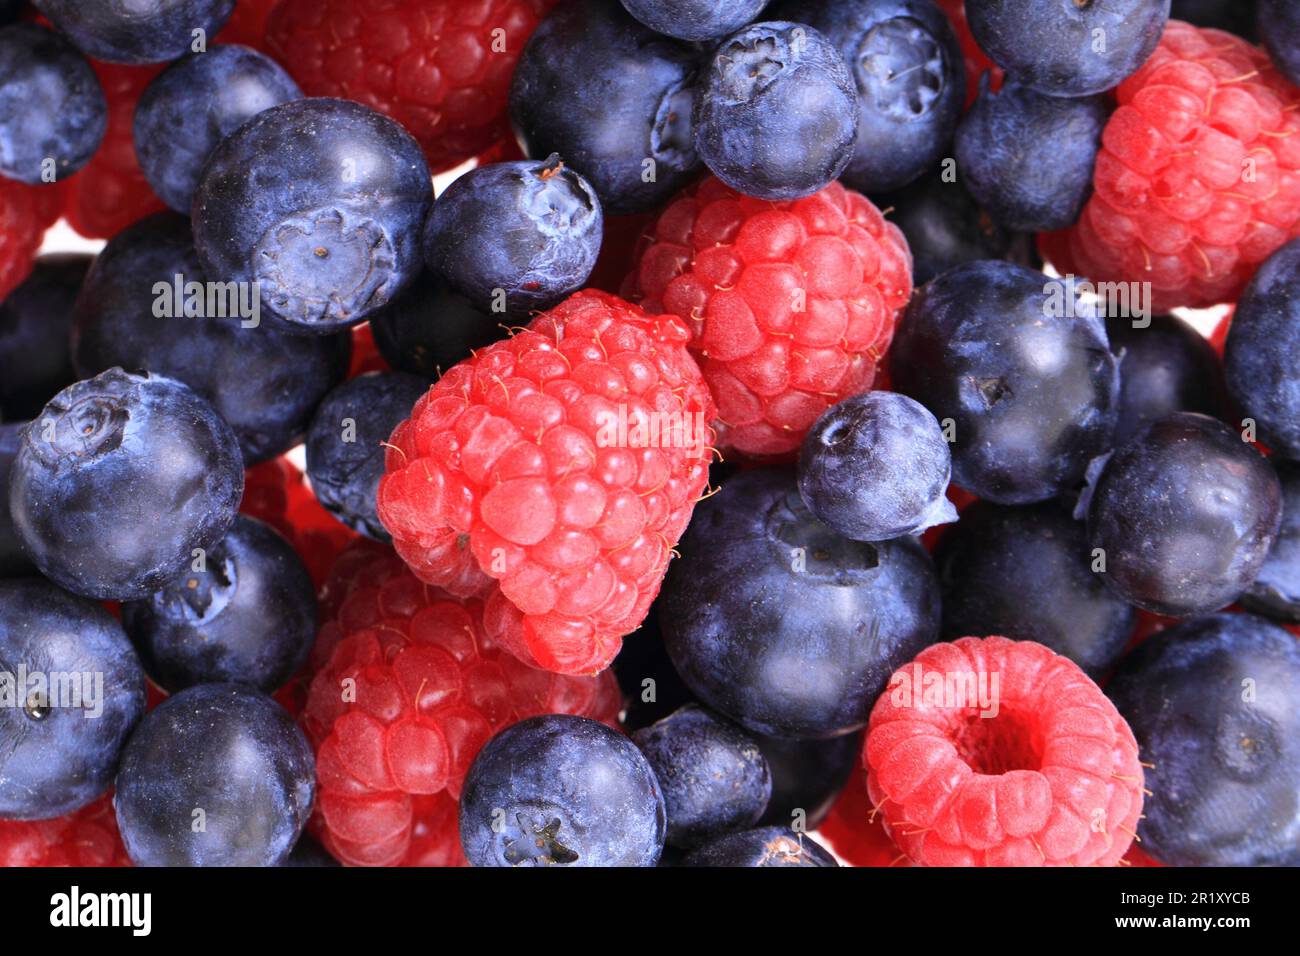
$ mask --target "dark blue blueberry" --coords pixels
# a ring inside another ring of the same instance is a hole
[[[1273,460],[1281,485],[1283,498],[1281,527],[1264,563],[1254,581],[1238,599],[1238,603],[1252,612],[1290,624],[1300,624],[1300,464],[1278,460]]]
[[[1010,229],[1027,232],[1064,229],[1076,222],[1092,189],[1093,172],[1103,130],[1112,108],[1101,95],[1066,99],[1049,96],[1008,78],[997,92],[990,91],[986,72],[977,99],[961,121],[954,140],[957,168],[969,192],[995,219]]]
[[[738,30],[756,18],[766,5],[767,0],[622,0],[623,6],[630,14],[655,32],[680,39],[694,41],[719,40]]]
[[[22,23],[0,29],[0,175],[33,185],[61,181],[84,166],[99,147],[107,127],[107,101],[90,63],[65,38],[38,24]]]
[[[8,490],[10,469],[21,445],[22,430],[27,423],[0,424],[0,578],[34,575],[37,571],[24,551],[10,515]]]
[[[203,166],[217,144],[251,117],[268,108],[303,96],[300,90],[284,69],[264,54],[242,45],[215,45],[206,52],[188,55],[163,71],[144,90],[134,111],[133,136],[136,155],[143,173],[156,194],[172,208],[188,215]]]
[[[298,841],[311,810],[315,786],[315,763],[310,745],[289,714],[274,700],[252,689],[232,684],[204,684],[186,689],[162,702],[145,717],[125,748],[116,780],[114,804],[123,842],[132,861],[139,866],[277,866],[285,861]]]
[[[811,194],[838,178],[853,156],[858,124],[857,105],[852,77],[832,41],[807,25],[785,21],[757,23],[727,38],[716,50],[702,78],[694,114],[696,150],[704,163],[726,184],[747,195],[773,200],[787,200]]]
[[[946,182],[940,173],[926,175],[899,191],[874,195],[872,199],[903,232],[913,257],[913,285],[919,287],[938,275],[960,264],[984,259],[1002,259],[1037,268],[1032,237],[1005,229],[977,204],[960,181]]]
[[[221,293],[222,283],[208,285],[194,248],[188,219],[170,212],[149,217],[115,236],[96,259],[79,300],[72,335],[73,362],[80,375],[89,376],[114,366],[147,370],[183,381],[214,406],[234,430],[247,465],[277,456],[295,444],[305,432],[316,405],[347,373],[351,350],[350,335],[306,336],[289,334],[262,324],[259,307],[257,319],[244,318],[257,303],[250,290],[235,289],[233,298]],[[200,283],[203,296],[191,298],[185,290],[188,283]],[[177,292],[176,277],[181,276],[181,292]]]
[[[939,588],[929,556],[913,538],[871,544],[844,538],[812,516],[798,495],[793,468],[759,468],[741,472],[725,482],[720,492],[699,503],[680,545],[683,557],[671,563],[661,604],[661,625],[667,650],[682,679],[701,701],[752,731],[786,737],[824,738],[848,733],[865,725],[871,708],[893,671],[939,638]]]
[[[71,595],[39,578],[0,580],[0,818],[45,819],[71,812],[98,798],[111,784],[124,743],[145,709],[145,679],[140,664],[120,625],[97,603]]]
[[[525,153],[536,160],[558,153],[593,186],[607,215],[648,211],[662,204],[686,184],[700,164],[693,143],[691,118],[698,53],[689,46],[654,33],[609,0],[573,0],[553,8],[533,33],[516,67],[510,93],[510,118]]]
[[[153,0],[126,2],[105,2],[101,0],[33,0],[33,5],[88,56],[108,62],[135,64],[167,62],[189,53],[196,42],[194,30],[201,30],[204,43],[215,36],[230,16],[236,0]]]
[[[289,101],[262,111],[218,144],[204,169],[192,206],[195,246],[207,274],[227,281],[258,282],[265,319],[286,331],[311,334],[336,332],[360,322],[414,280],[422,266],[420,234],[433,197],[429,169],[417,141],[396,122],[360,104],[341,99],[311,98]]]
[[[951,452],[938,423],[926,408],[905,395],[886,391],[871,391],[843,400],[823,413],[805,438],[799,455],[798,484],[801,497],[815,516],[846,537],[862,541],[879,541],[920,533],[933,526],[957,520],[956,509],[946,496],[951,470]]]
[[[1257,31],[1277,68],[1294,83],[1300,84],[1300,8],[1291,0],[1257,0],[1256,13],[1256,23]]]
[[[501,316],[479,310],[464,297],[448,289],[444,282],[426,269],[392,301],[371,314],[370,323],[375,343],[384,360],[392,367],[433,380],[475,351],[507,335]]]
[[[633,735],[633,739],[648,761],[662,790],[667,814],[667,843],[683,848],[693,847],[721,833],[754,827],[766,808],[773,787],[769,768],[756,740],[732,722],[692,703]]]
[[[855,733],[825,740],[794,740],[760,735],[757,740],[772,773],[772,793],[766,810],[759,821],[760,825],[780,824],[790,828],[797,820],[804,830],[815,830],[825,818],[856,767],[860,766],[862,750],[862,733]]]
[[[398,424],[410,416],[414,404],[430,387],[426,379],[403,372],[375,372],[351,379],[330,392],[318,408],[306,438],[306,472],[318,501],[335,517],[352,529],[378,540],[390,539],[377,516],[376,494],[384,469],[384,444]]]
[[[1280,627],[1248,614],[1220,614],[1187,621],[1158,633],[1123,660],[1107,691],[1133,731],[1146,766],[1144,816],[1137,826],[1144,852],[1171,866],[1235,866],[1300,865],[1300,709],[1300,642]]]
[[[1170,0],[967,0],[964,11],[974,38],[991,60],[1022,82],[1048,95],[1071,97],[1090,95],[1111,89],[1137,70],[1156,48],[1169,14]]]
[[[287,858],[279,866],[295,868],[338,867],[342,865],[333,857],[308,833],[304,832]]]
[[[316,635],[317,607],[313,581],[296,552],[275,530],[259,521],[240,515],[224,538],[191,563],[189,571],[143,601],[127,602],[122,607],[122,624],[140,652],[147,674],[163,689],[172,693],[198,683],[242,683],[271,693],[285,684],[303,665]]]
[[[28,419],[36,415],[54,394],[76,379],[69,353],[69,334],[73,319],[73,306],[93,258],[87,254],[64,253],[46,255],[37,259],[30,276],[0,304],[0,413],[7,419]]]
[[[563,164],[557,155],[543,161],[530,160],[491,164],[469,171],[451,183],[434,204],[424,231],[424,253],[426,265],[482,310],[522,317],[551,308],[586,284],[601,249],[603,221],[599,199],[583,177]]]
[[[1073,285],[1006,262],[986,261],[957,266],[916,291],[901,321],[890,353],[893,388],[923,403],[942,424],[954,423],[953,468],[955,484],[980,497],[1008,505],[1051,499],[1082,481],[1089,460],[1111,448],[1119,397],[1118,360],[1110,353],[1102,320],[1089,300],[1079,298]]]
[[[1079,507],[1086,510],[1090,552],[1100,549],[1106,564],[1104,580],[1129,602],[1156,613],[1179,616],[1215,611],[1231,603],[1251,584],[1263,565],[1280,527],[1282,504],[1280,481],[1271,466],[1239,433],[1220,422],[1195,413],[1181,412],[1166,416],[1135,437],[1090,471],[1099,471]]]
[[[966,86],[963,54],[947,17],[932,0],[784,0],[766,15],[808,24],[826,35],[852,69],[859,115],[855,152],[842,177],[845,183],[863,192],[895,190],[914,180],[946,155],[965,101]]]
[[[582,867],[655,866],[662,850],[666,829],[664,798],[651,767],[631,739],[591,719],[565,715],[548,715],[526,719],[500,732],[484,745],[467,773],[461,792],[459,822],[461,843],[470,865],[495,867],[568,865]]]
[[[719,836],[689,853],[681,865],[694,867],[838,867],[835,859],[819,844],[805,833],[797,833],[784,826],[768,826]]]
[[[208,403],[174,379],[113,369],[61,391],[26,429],[10,474],[9,503],[13,522],[28,554],[44,575],[72,592],[99,599],[128,600],[145,598],[179,576],[194,558],[194,549],[209,549],[222,538],[235,518],[245,481],[236,437]]]
[[[1300,240],[1294,240],[1277,251],[1262,264],[1240,298],[1230,325],[1223,354],[1228,393],[1243,415],[1255,421],[1259,438],[1276,456],[1300,460],[1300,343]]]
[[[1258,40],[1255,28],[1255,17],[1257,0],[1172,0],[1170,18],[1201,26],[1224,30],[1239,35],[1253,43]],[[1286,8],[1286,3],[1277,5]]]
[[[1085,528],[1056,503],[1011,507],[978,502],[963,510],[959,523],[943,535],[934,556],[942,589],[943,637],[947,640],[995,635],[1038,642],[1074,661],[1096,680],[1105,674],[1126,646],[1133,631],[1137,612],[1105,585],[1100,574],[1094,572]]]
[[[660,631],[657,601],[637,631],[626,637],[612,667],[623,695],[625,710],[620,722],[626,731],[631,733],[661,720],[685,705],[694,702],[694,696],[681,680],[667,654]]]
[[[1172,315],[1155,315],[1145,327],[1137,327],[1130,317],[1108,317],[1106,323],[1111,350],[1120,357],[1121,394],[1115,444],[1121,445],[1147,425],[1175,411],[1192,411],[1220,418],[1225,411],[1222,367],[1218,356],[1206,338],[1184,321]]]

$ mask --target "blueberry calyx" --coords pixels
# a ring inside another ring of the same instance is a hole
[[[868,81],[863,86],[875,92],[875,107],[894,119],[919,118],[931,111],[943,92],[945,71],[942,47],[922,24],[910,17],[895,17],[876,24],[863,35],[857,54],[857,67]]]
[[[505,836],[503,856],[513,867],[528,862],[538,861],[550,865],[564,865],[576,862],[580,858],[577,853],[562,843],[559,837],[563,822],[556,816],[543,823],[539,823],[536,818],[531,818],[521,811],[515,815],[516,825]]]

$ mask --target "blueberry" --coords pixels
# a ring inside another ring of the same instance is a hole
[[[861,541],[879,541],[920,533],[930,527],[957,520],[956,509],[946,496],[951,467],[950,450],[937,420],[918,402],[894,392],[874,391],[847,398],[822,414],[804,440],[799,456],[798,485],[802,499],[815,516],[844,536]]]
[[[219,143],[204,168],[192,205],[195,246],[207,274],[227,281],[257,282],[266,319],[287,332],[331,333],[359,323],[415,278],[421,266],[420,233],[433,196],[429,169],[417,141],[396,122],[360,104],[341,99],[311,98],[289,101],[262,111]]]
[[[607,215],[649,211],[665,202],[690,180],[699,165],[692,138],[691,117],[698,55],[693,48],[652,32],[610,0],[575,0],[557,6],[544,18],[528,42],[515,69],[509,100],[510,118],[525,153],[536,160],[558,153],[593,186]]]
[[[236,0],[148,0],[144,2],[111,2],[79,0],[33,0],[33,5],[89,57],[112,63],[140,64],[167,62],[190,52],[196,41],[195,31],[202,31],[202,39],[214,37],[230,16]]]
[[[657,33],[685,40],[698,41],[719,40],[736,31],[756,18],[766,5],[767,0],[622,0],[623,6],[631,15]]]
[[[424,230],[425,264],[481,310],[521,317],[550,308],[585,285],[600,252],[603,222],[599,199],[587,181],[553,155],[549,159],[489,164],[467,172],[452,183],[435,202]]]
[[[84,253],[46,254],[37,259],[29,277],[0,304],[0,412],[7,419],[28,419],[38,414],[51,397],[76,379],[70,358],[68,338],[73,318],[73,306],[93,257]]]
[[[145,680],[138,659],[119,624],[99,604],[66,593],[42,579],[23,578],[0,581],[0,745],[0,818],[43,819],[67,814],[95,800],[111,785],[124,743],[145,709]]]
[[[1136,621],[1136,611],[1106,586],[1100,574],[1094,572],[1085,529],[1056,503],[1011,507],[977,501],[962,512],[960,523],[943,535],[934,555],[942,591],[944,640],[995,635],[1035,641],[1074,661],[1095,680],[1104,675],[1127,645]]]
[[[744,471],[725,481],[720,492],[699,503],[680,545],[684,557],[672,562],[664,588],[661,623],[668,652],[681,677],[702,702],[755,732],[786,737],[824,738],[848,733],[865,725],[871,708],[893,671],[939,637],[939,588],[929,556],[913,538],[870,544],[844,538],[814,518],[800,499],[792,469],[767,467]]]
[[[158,75],[142,92],[134,113],[133,138],[139,165],[154,192],[173,209],[188,214],[204,163],[220,141],[260,111],[303,96],[287,72],[267,56],[251,48],[235,45],[214,45],[206,52],[185,56]]]
[[[649,764],[634,744],[622,734],[590,719],[565,715],[550,715],[528,718],[500,732],[485,744],[469,769],[462,788],[459,820],[462,848],[473,866],[654,866],[660,855],[666,832],[665,801]]]
[[[78,302],[72,336],[73,361],[79,374],[89,376],[114,366],[147,370],[183,381],[214,406],[234,430],[247,465],[274,457],[292,447],[304,433],[317,404],[347,374],[352,342],[348,334],[309,337],[284,333],[246,317],[256,303],[250,294],[237,301],[209,294],[222,284],[208,285],[193,246],[189,220],[173,213],[162,213],[145,219],[116,235],[96,259]],[[201,300],[184,291],[192,282],[205,292]],[[180,275],[181,294],[175,290]]]
[[[959,125],[954,143],[957,166],[971,195],[998,221],[1010,229],[1027,232],[1064,229],[1076,222],[1091,191],[1095,163],[1101,143],[1101,135],[1112,108],[1102,95],[1066,99],[1049,96],[1008,77],[998,92],[990,91],[986,72],[978,97]]]
[[[10,514],[8,499],[9,477],[13,462],[21,444],[22,431],[26,423],[0,424],[0,578],[23,576],[35,574],[35,569],[22,546]]]
[[[1264,45],[1278,69],[1294,83],[1300,84],[1300,10],[1292,0],[1257,0],[1256,13],[1256,27]]]
[[[1002,259],[1037,268],[1032,237],[1005,229],[977,204],[959,180],[948,182],[941,173],[925,175],[900,191],[874,195],[873,200],[903,232],[913,257],[914,286],[919,287],[945,271],[963,263],[986,259]]]
[[[1258,0],[1172,0],[1170,18],[1198,25],[1232,32],[1254,43],[1258,41],[1255,28],[1255,14]],[[1277,4],[1284,9],[1285,4]]]
[[[166,699],[145,717],[125,748],[116,780],[115,808],[123,842],[132,861],[139,866],[276,866],[283,863],[297,843],[311,810],[315,786],[315,764],[311,747],[288,713],[272,699],[252,689],[232,684],[200,684]]]
[[[95,73],[85,58],[65,38],[38,24],[22,23],[0,29],[0,175],[32,185],[60,181],[83,167],[99,147],[107,127],[107,101]]]
[[[1231,321],[1223,355],[1228,393],[1244,414],[1255,421],[1259,439],[1278,456],[1300,460],[1300,377],[1295,374],[1300,357],[1300,240],[1296,239],[1279,249],[1262,264],[1240,298]]]
[[[342,865],[333,857],[308,833],[304,832],[290,854],[279,866],[297,868],[316,867],[338,867]]]
[[[991,60],[1025,84],[1051,96],[1074,97],[1095,94],[1111,89],[1137,70],[1156,48],[1169,14],[1169,0],[969,0],[965,4],[966,18],[974,38]]]
[[[1279,479],[1265,459],[1236,432],[1220,422],[1195,413],[1178,412],[1161,419],[1114,452],[1103,464],[1080,504],[1086,510],[1091,554],[1105,556],[1104,580],[1129,602],[1156,613],[1177,616],[1209,612],[1227,606],[1251,584],[1263,565],[1280,528],[1282,495]]]
[[[1300,643],[1284,629],[1249,614],[1221,614],[1189,620],[1157,634],[1123,660],[1107,691],[1133,731],[1146,764],[1145,783],[1148,791],[1138,829],[1143,849],[1162,863],[1175,866],[1256,866],[1300,864],[1300,713],[1293,704],[1300,695]]]
[[[1091,302],[1077,297],[1073,285],[1006,262],[986,261],[957,266],[916,291],[900,324],[890,353],[893,387],[925,405],[942,423],[950,419],[954,425],[953,462],[954,482],[977,496],[1007,505],[1050,499],[1082,481],[1088,461],[1111,448],[1119,397],[1118,362],[1109,350],[1103,323]]]
[[[26,0],[0,0],[0,26],[13,22],[19,18],[23,11],[26,5]]]
[[[270,527],[241,514],[221,541],[213,546],[180,577],[146,599],[122,605],[122,624],[139,650],[147,673],[164,691],[175,692],[198,683],[241,683],[271,693],[285,684],[303,665],[315,639],[317,615],[314,582],[291,545]]]
[[[855,152],[842,177],[845,183],[863,192],[895,190],[916,179],[946,155],[965,101],[966,85],[963,54],[947,17],[932,0],[786,0],[769,10],[767,16],[805,23],[826,35],[852,70],[859,116]]]
[[[688,854],[682,865],[690,867],[838,867],[836,861],[824,848],[805,833],[797,833],[784,826],[768,826],[719,836]]]
[[[1222,368],[1218,357],[1210,343],[1189,324],[1172,315],[1155,315],[1146,327],[1136,327],[1129,318],[1107,318],[1106,326],[1112,352],[1120,357],[1121,394],[1115,444],[1122,444],[1146,426],[1175,411],[1192,411],[1220,418],[1225,412]]]
[[[773,786],[768,765],[755,739],[726,719],[692,703],[633,735],[633,739],[651,766],[662,791],[667,813],[666,842],[681,848],[693,847],[720,833],[745,829],[756,824],[766,808]]]
[[[442,372],[470,356],[472,352],[504,337],[506,332],[500,316],[479,310],[466,298],[450,290],[442,280],[426,269],[392,301],[371,314],[370,323],[375,343],[384,360],[394,368],[432,380],[441,376]]]
[[[26,429],[10,475],[9,502],[12,518],[25,549],[43,574],[72,592],[100,599],[127,600],[144,598],[183,573],[198,549],[208,549],[220,540],[234,520],[243,489],[243,468],[235,436],[208,403],[178,381],[154,375],[126,373],[116,368],[74,384],[58,394]]]
[[[627,732],[632,733],[665,718],[682,707],[694,702],[694,697],[678,675],[666,651],[660,631],[657,601],[638,630],[624,639],[622,647],[612,665],[623,696],[625,707],[620,723]]]
[[[721,180],[744,194],[770,200],[786,200],[808,195],[828,185],[842,173],[852,157],[857,133],[857,105],[852,78],[838,50],[827,37],[806,25],[785,21],[757,23],[727,38],[716,50],[702,78],[694,114],[696,149],[701,159]]]
[[[760,825],[780,824],[789,827],[798,821],[804,830],[814,830],[825,819],[836,799],[847,783],[853,770],[860,765],[862,750],[862,733],[854,733],[824,740],[793,740],[759,735],[758,742],[770,768],[772,779],[772,794],[766,810],[759,821]]]
[[[384,444],[398,424],[409,417],[416,401],[429,389],[428,380],[402,372],[376,372],[351,379],[329,393],[316,411],[306,438],[307,474],[316,497],[327,510],[347,526],[377,540],[390,540],[377,515],[376,495],[380,478],[384,475]]]
[[[1290,624],[1300,624],[1300,464],[1274,460],[1281,486],[1283,499],[1282,508],[1282,521],[1279,532],[1256,578],[1238,599],[1239,604],[1252,612]]]

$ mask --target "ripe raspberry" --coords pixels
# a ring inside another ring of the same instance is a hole
[[[1143,775],[1133,734],[1108,698],[1074,663],[1036,643],[989,636],[933,645],[896,672],[872,711],[864,751],[870,800],[880,811],[891,834],[913,863],[935,866],[1115,865],[1131,845],[1142,804]],[[983,681],[985,709],[979,701],[967,704],[974,681]]]
[[[346,377],[350,379],[371,371],[384,371],[390,368],[379,352],[375,342],[371,325],[367,322],[352,329],[352,342],[351,363]]]
[[[658,591],[671,553],[707,480],[712,404],[699,371],[684,345],[690,334],[675,317],[649,315],[610,294],[589,290],[574,295],[511,338],[496,342],[449,370],[416,405],[410,418],[394,430],[378,495],[379,514],[398,551],[421,579],[442,586],[486,573],[501,583],[487,603],[487,626],[521,661],[571,675],[597,672],[612,662],[624,635],[635,631]]]
[[[166,208],[149,186],[139,166],[134,149],[133,118],[136,104],[145,87],[163,69],[160,65],[138,66],[108,64],[91,61],[108,102],[108,124],[102,144],[88,164],[66,181],[67,195],[64,213],[74,229],[86,238],[109,238],[145,216]]]
[[[1171,20],[1154,55],[1116,89],[1119,105],[1106,126],[1094,174],[1094,192],[1075,227],[1040,239],[1041,252],[1062,272],[1083,275],[1094,281],[1150,281],[1153,293],[1152,307],[1159,312],[1181,306],[1198,307],[1234,300],[1261,261],[1300,232],[1300,98],[1300,92],[1275,70],[1265,51],[1232,34]]]
[[[63,197],[63,188],[53,185],[27,185],[0,177],[0,302],[21,283],[30,272],[45,231],[59,218]]]
[[[32,821],[0,820],[0,867],[111,867],[130,866],[130,861],[120,838],[113,809],[111,795],[105,795],[87,806],[70,814],[53,819]]]
[[[717,428],[722,445],[753,456],[773,456],[795,452],[812,423],[829,405],[872,386],[877,363],[890,342],[898,315],[911,293],[911,257],[905,238],[866,198],[835,183],[810,196],[785,203],[743,197],[712,176],[678,196],[659,217],[628,287],[650,312],[672,312],[688,323],[695,335],[691,344],[718,407]]]
[[[457,599],[416,579],[392,552],[367,541],[364,561],[343,555],[354,576],[348,581],[334,577],[338,614],[322,630],[320,644],[332,647],[326,666],[314,677],[302,723],[316,748],[319,784],[317,829],[325,846],[342,861],[354,865],[454,865],[460,862],[455,810],[462,780],[478,750],[494,733],[526,717],[550,713],[583,715],[614,725],[622,701],[612,673],[589,678],[557,675],[527,667],[494,643],[483,626],[481,601]]]
[[[865,772],[859,769],[854,772],[817,832],[837,855],[857,867],[887,867],[908,864],[907,858],[898,848],[885,829],[882,817],[873,809],[867,793]]]
[[[338,555],[359,536],[324,509],[305,482],[303,474],[285,457],[257,464],[246,470],[244,498],[241,503],[241,512],[270,524],[288,540],[303,560],[317,586],[321,585]]]
[[[240,44],[269,53],[266,42],[267,22],[269,15],[278,0],[238,0],[232,13],[216,37],[216,42],[224,44]]]
[[[267,29],[268,47],[308,95],[354,99],[402,123],[421,144],[434,174],[456,167],[510,135],[506,113],[508,90],[516,61],[539,20],[557,0],[389,0],[360,4],[352,0],[282,0],[271,13]]]

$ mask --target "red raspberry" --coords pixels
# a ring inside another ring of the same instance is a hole
[[[0,820],[0,867],[110,867],[131,866],[118,832],[110,794],[106,794],[89,805],[63,817],[34,821]]]
[[[367,560],[355,561],[345,554],[354,576],[347,582],[334,577],[338,612],[322,630],[320,645],[333,645],[327,664],[313,680],[302,722],[317,751],[319,818],[315,827],[326,847],[343,862],[355,865],[453,865],[460,862],[455,805],[465,773],[481,746],[496,732],[526,717],[554,712],[587,716],[614,725],[622,702],[613,674],[577,678],[529,668],[495,644],[483,626],[481,601],[457,599],[416,579],[391,550],[381,554],[378,545],[366,543]]]
[[[1097,282],[1148,281],[1152,284],[1152,307],[1159,312],[1182,306],[1198,307],[1234,300],[1262,261],[1300,231],[1300,92],[1275,70],[1265,51],[1227,33],[1171,20],[1152,58],[1117,88],[1119,106],[1106,125],[1094,175],[1094,192],[1074,228],[1042,237],[1041,250],[1060,272],[1083,275]]]
[[[271,50],[308,95],[354,99],[399,121],[421,144],[434,174],[451,169],[509,137],[507,99],[514,66],[529,36],[556,0],[375,0],[361,5],[353,0],[282,0],[269,16],[267,40]]]
[[[246,470],[244,498],[241,503],[241,512],[270,524],[289,540],[306,565],[315,583],[320,587],[339,553],[359,536],[326,511],[305,482],[303,474],[285,457],[257,464]]]
[[[753,456],[775,456],[795,451],[809,427],[829,405],[872,386],[877,363],[890,342],[898,314],[911,295],[911,257],[905,238],[866,198],[835,183],[806,198],[776,203],[742,196],[711,176],[676,198],[659,217],[630,284],[648,311],[675,313],[694,331],[692,345],[718,407],[717,428],[722,445]]]
[[[10,294],[29,274],[47,228],[58,219],[63,199],[63,188],[53,185],[28,185],[0,177],[0,302]]]
[[[163,69],[161,65],[137,66],[109,64],[91,61],[106,95],[108,106],[108,124],[102,144],[88,164],[66,181],[67,197],[64,212],[73,229],[87,238],[109,238],[145,216],[166,208],[149,187],[136,159],[132,129],[135,106],[145,87]]]
[[[347,376],[349,379],[368,372],[389,370],[389,367],[380,354],[375,343],[371,325],[367,322],[352,329],[352,343],[351,362]]]
[[[595,673],[610,664],[624,636],[637,628],[658,591],[671,553],[707,481],[712,405],[701,375],[684,345],[690,334],[676,317],[650,315],[610,294],[589,290],[574,295],[507,340],[496,342],[449,370],[414,407],[411,417],[394,430],[378,495],[379,514],[398,551],[423,580],[442,586],[454,579],[467,586],[475,574],[498,579],[501,588],[488,599],[487,626],[521,661],[564,673]]]
[[[1143,774],[1133,733],[1108,698],[1073,662],[1036,643],[989,636],[933,645],[895,673],[873,709],[864,750],[869,795],[903,852],[916,864],[936,866],[1116,865],[1133,841],[1142,803]],[[974,680],[982,682],[987,710],[966,691]]]
[[[824,821],[818,829],[818,835],[823,838],[836,854],[856,867],[885,867],[908,864],[907,859],[886,831],[880,814],[874,811],[867,793],[865,772],[859,769],[854,772]]]
[[[216,37],[216,42],[223,44],[241,44],[268,53],[266,42],[267,21],[272,9],[278,0],[238,0],[230,17]]]

